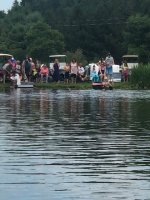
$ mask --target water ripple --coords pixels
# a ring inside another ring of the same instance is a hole
[[[82,200],[95,200],[122,199],[129,200],[140,199],[149,200],[150,194],[150,153],[150,114],[149,110],[150,106],[150,91],[123,91],[119,90],[109,91],[97,91],[93,90],[77,91],[65,91],[33,90],[14,90],[9,93],[2,93],[0,100],[1,105],[0,112],[0,161],[0,173],[1,177],[0,182],[1,199],[4,200],[28,199],[33,200],[50,200],[63,200],[77,199]]]

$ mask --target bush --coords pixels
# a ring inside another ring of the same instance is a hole
[[[83,51],[80,49],[78,49],[74,52],[66,52],[67,57],[67,61],[69,64],[74,57],[76,59],[78,63],[82,63],[83,66],[87,65],[88,62],[87,61],[84,55],[83,56]]]
[[[138,88],[143,89],[150,89],[150,64],[144,65],[141,64],[136,67],[132,69],[131,78],[131,83],[135,85],[137,85]]]

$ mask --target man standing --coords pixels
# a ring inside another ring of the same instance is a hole
[[[23,76],[24,80],[28,82],[29,80],[30,82],[31,71],[32,73],[31,63],[30,59],[27,55],[26,58],[23,62],[22,65]]]
[[[110,53],[109,52],[105,60],[106,66],[106,75],[109,81],[110,80],[112,79],[112,75],[113,71],[112,67],[114,64],[114,60]]]

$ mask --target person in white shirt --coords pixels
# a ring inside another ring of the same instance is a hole
[[[18,73],[15,72],[17,71],[13,71],[11,76],[10,79],[12,80],[13,84],[13,86],[17,86],[21,85],[21,79]]]
[[[78,77],[79,81],[84,81],[85,75],[85,70],[81,63],[78,65]]]
[[[105,60],[106,68],[106,75],[109,80],[113,79],[112,78],[112,76],[113,70],[112,72],[112,67],[114,64],[114,60],[110,53],[109,52]]]

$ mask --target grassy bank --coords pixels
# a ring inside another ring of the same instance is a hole
[[[81,90],[92,89],[92,85],[91,82],[86,82],[82,83],[73,84],[69,83],[71,84],[59,83],[38,83],[33,85],[37,88],[42,88],[57,89],[77,89],[75,90],[79,89]],[[113,86],[114,89],[133,89],[133,88],[130,83],[122,82],[120,83],[114,83]]]
[[[34,83],[34,87],[38,89],[38,88],[41,89],[39,88],[46,89],[66,89],[83,90],[92,89],[92,85],[91,82],[86,82],[74,84],[68,83],[70,84],[67,84],[62,82],[58,83],[50,82],[52,83]],[[134,87],[129,83],[125,82],[121,82],[119,83],[114,83],[113,86],[114,89],[136,89],[138,88]],[[4,83],[6,84],[1,83],[0,86],[0,90],[7,89],[11,88],[10,87],[10,83]]]
[[[68,84],[62,82],[58,83],[51,82],[53,83],[37,83],[33,85],[37,88],[42,88],[57,89],[79,89],[83,90],[88,89],[92,89],[92,86],[90,82],[79,83],[73,84],[70,83]]]

